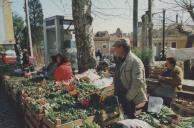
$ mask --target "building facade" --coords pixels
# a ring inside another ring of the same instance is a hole
[[[165,41],[164,45],[165,49],[170,48],[177,48],[177,49],[181,48],[185,48],[187,41],[187,35],[183,34],[178,31],[177,26],[179,24],[174,23],[176,24],[173,24],[167,27],[165,37]],[[154,55],[156,59],[159,58],[161,53],[163,49],[163,45],[162,30],[160,29],[158,30],[154,30],[153,41],[153,45]]]
[[[11,1],[9,0],[0,0],[0,44],[11,44],[15,43],[14,34],[13,23],[12,12],[11,5]]]
[[[112,56],[113,54],[113,47],[112,47],[117,40],[120,39],[124,39],[128,41],[130,44],[130,40],[128,35],[126,34],[122,34],[121,36],[120,32],[117,36],[117,33],[112,34],[108,34],[108,32],[106,31],[100,31],[102,32],[97,32],[94,37],[95,47],[95,51],[99,51],[101,52],[103,56]]]

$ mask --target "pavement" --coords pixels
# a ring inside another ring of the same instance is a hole
[[[11,106],[11,102],[1,90],[0,93],[0,128],[23,128],[23,124],[21,120],[22,120],[21,118],[16,111],[16,110],[12,104]]]

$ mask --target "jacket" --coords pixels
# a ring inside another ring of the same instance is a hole
[[[147,101],[147,94],[146,88],[147,88],[146,84],[145,75],[145,71],[144,66],[141,60],[135,55],[131,52],[129,52],[129,54],[127,56],[120,69],[120,78],[123,85],[128,91],[127,92],[126,98],[130,101],[133,101],[136,105],[145,101]]]
[[[71,64],[66,63],[68,64],[63,64],[56,68],[56,70],[54,72],[54,79],[57,81],[63,81],[70,80],[72,78],[73,74],[72,67],[71,69]]]
[[[167,77],[166,80],[163,81],[174,86],[175,87],[177,87],[181,85],[183,80],[183,76],[184,76],[183,72],[181,68],[177,66],[175,66],[173,70],[172,68],[172,71],[170,73],[170,77]],[[164,71],[165,72],[167,69]]]

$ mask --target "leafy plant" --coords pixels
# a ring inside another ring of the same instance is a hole
[[[80,127],[82,128],[101,128],[98,124],[94,123],[90,123],[85,121],[83,125],[83,126]]]
[[[141,59],[144,64],[144,65],[148,65],[150,63],[153,56],[153,51],[151,49],[147,48],[142,50],[137,48],[135,48],[132,50],[133,52],[134,53]]]

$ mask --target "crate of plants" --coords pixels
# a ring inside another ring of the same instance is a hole
[[[72,94],[66,93],[67,94],[62,94],[49,96],[52,99],[49,99],[49,104],[50,102],[49,108],[46,109],[46,116],[43,120],[43,128],[71,128],[74,126],[78,126],[82,125],[83,121],[86,120],[91,122],[94,121],[95,114],[98,106],[94,104],[92,104],[92,102],[89,96],[80,98],[82,97],[77,98],[79,97],[72,96]]]
[[[194,104],[193,100],[186,100],[182,99],[179,99],[175,100],[173,103],[172,101],[171,107],[176,113],[182,115],[180,116],[189,117],[193,117],[194,115]]]
[[[150,124],[152,127],[157,128],[193,128],[193,125],[191,124],[194,124],[194,118],[192,117],[183,117],[179,115],[174,112],[173,111],[172,109],[165,106],[164,106],[161,111],[161,112],[157,114],[158,113],[147,113],[143,112],[136,117],[137,119],[142,120]]]
[[[171,107],[175,112],[183,116],[189,117],[190,116],[194,116],[194,104],[193,100],[194,96],[194,93],[185,91],[180,91],[178,92],[177,93],[177,98],[172,102]]]
[[[48,111],[47,115],[43,119],[43,128],[72,128],[80,126],[82,126],[85,121],[90,122],[96,122],[103,127],[108,125],[114,122],[114,121],[118,121],[121,119],[120,116],[120,112],[118,109],[118,105],[114,98],[107,98],[107,100],[100,103],[100,99],[98,95],[94,94],[93,94],[89,96],[80,96],[80,94],[78,98],[73,97],[69,94],[65,94],[59,98],[55,99],[53,103],[51,101],[49,105],[53,108],[49,110]]]
[[[43,119],[43,128],[70,128],[74,125],[78,126],[82,124],[84,120],[93,121],[97,106],[94,105],[96,104],[92,104],[91,95],[95,93],[96,90],[93,84],[88,83],[72,82],[74,83],[68,82],[64,82],[62,83],[57,83],[54,88],[58,88],[58,91],[54,91],[46,94],[45,97],[48,101],[49,105],[46,107],[44,107],[46,116]]]
[[[105,127],[113,123],[121,120],[124,119],[123,115],[123,111],[121,109],[119,104],[118,99],[116,96],[108,96],[110,97],[106,97],[103,101],[99,101],[102,102],[99,104],[101,104],[97,115],[99,124],[103,127]]]
[[[5,91],[6,93],[11,99],[12,100],[14,101],[14,104],[18,103],[18,95],[17,97],[18,88],[22,87],[21,86],[20,81],[21,83],[22,78],[18,77],[12,77],[10,78],[5,80],[5,84],[6,82],[5,87]]]
[[[43,106],[45,106],[47,103],[46,99],[42,98],[41,98],[37,100],[32,99],[30,103],[29,101],[26,105],[26,107],[24,116],[25,122],[25,127],[32,128],[40,128],[42,123],[42,120],[45,115],[44,111]]]

